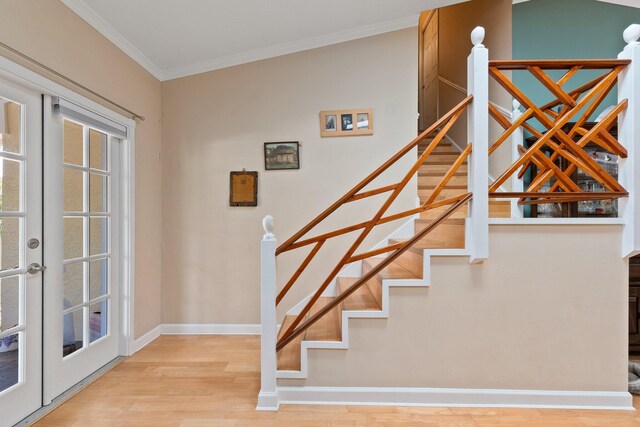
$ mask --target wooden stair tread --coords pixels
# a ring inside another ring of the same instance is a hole
[[[464,185],[461,184],[453,185],[449,183],[443,188],[446,189],[461,189],[465,190],[469,187],[466,184]],[[418,188],[420,190],[433,190],[437,187],[434,185],[420,185],[419,183]]]
[[[414,279],[419,278],[417,275],[404,268],[397,263],[393,262],[381,270],[378,274],[382,279]],[[375,267],[385,259],[383,258],[370,258],[363,261],[365,263],[371,268]]]
[[[419,177],[424,176],[434,176],[443,177],[445,173],[439,172],[419,172],[418,175]],[[459,170],[452,176],[468,176],[468,175],[467,171],[463,171]]]
[[[419,248],[415,245],[408,248],[407,251],[413,252],[417,254],[422,256],[423,254],[423,249]],[[406,242],[409,239],[389,239],[389,244],[393,244]]]
[[[299,371],[301,368],[301,344],[304,334],[302,333],[278,352],[277,355],[277,370],[292,370]],[[286,315],[278,334],[278,341],[287,329],[293,322],[296,316],[290,315]]]
[[[341,310],[340,305],[338,305],[306,330],[304,341],[341,341]],[[334,297],[320,297],[311,309],[309,313],[310,318],[322,308],[332,301]]]
[[[464,226],[465,224],[465,218],[448,218],[442,221],[442,225],[455,225]],[[416,219],[416,223],[422,225],[427,225],[433,222],[436,219],[422,218],[418,218],[420,219]]]
[[[422,166],[436,165],[447,166],[451,166],[453,162],[451,161],[446,160],[434,159],[427,158],[422,164]],[[467,165],[466,161],[461,164],[461,167]]]
[[[367,286],[363,284],[342,303],[343,310],[381,310],[381,307]],[[338,283],[338,288],[340,293],[347,289],[361,278],[349,278],[345,277],[343,278],[339,278]]]

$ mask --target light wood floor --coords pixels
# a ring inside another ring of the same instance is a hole
[[[283,405],[279,412],[258,412],[254,410],[259,389],[259,336],[162,336],[139,352],[126,360],[37,423],[37,427],[58,426],[155,426],[338,426],[505,426],[640,426],[640,411],[594,411],[537,409],[447,408]],[[637,409],[640,404],[639,400],[634,402]]]

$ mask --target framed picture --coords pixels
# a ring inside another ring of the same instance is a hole
[[[358,113],[357,116],[357,129],[359,130],[364,129],[368,129],[369,127],[369,114],[367,113]]]
[[[356,109],[354,110],[345,110],[321,111],[320,115],[321,137],[351,136],[364,135],[373,135],[373,113],[372,109]]]
[[[265,170],[273,170],[296,169],[300,169],[299,150],[299,142],[295,141],[289,142],[272,142],[264,143],[264,154]]]
[[[337,129],[337,115],[333,114],[329,114],[331,115],[326,115],[324,118],[324,130],[328,132],[335,132]]]
[[[341,129],[343,132],[346,131],[352,131],[353,129],[353,114],[341,114],[341,123],[342,121]]]
[[[230,174],[230,195],[229,202],[230,206],[257,206],[258,172],[254,171],[249,172],[245,171],[232,171]]]

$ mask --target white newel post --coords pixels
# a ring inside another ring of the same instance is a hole
[[[474,46],[468,58],[468,93],[474,97],[468,111],[467,131],[468,137],[468,142],[473,144],[469,167],[469,180],[468,187],[473,195],[470,207],[470,225],[467,235],[467,246],[471,251],[471,262],[476,263],[488,258],[488,172],[488,123],[489,117],[488,108],[489,104],[488,87],[488,51],[482,43],[484,39],[485,31],[483,27],[476,27],[471,33],[471,40]]]
[[[277,241],[273,233],[274,227],[274,219],[268,214],[263,220],[264,234],[261,243],[261,387],[258,398],[257,410],[278,410],[278,396],[276,374],[277,367],[276,354],[277,325],[276,308],[276,255]]]
[[[520,153],[518,149],[519,146],[524,146],[524,130],[522,127],[518,127],[512,134],[512,162],[516,162],[520,158]],[[523,218],[523,211],[522,206],[518,204],[518,198],[511,198],[511,218]],[[512,192],[524,192],[523,179],[518,178],[517,174],[514,174],[512,180]],[[521,105],[515,98],[513,101],[513,109],[511,119],[512,124],[519,119],[523,114],[520,110]]]
[[[618,55],[618,59],[630,59],[631,63],[627,67],[620,75],[618,81],[618,100],[628,99],[628,108],[619,116],[618,131],[619,142],[628,150],[628,158],[619,160],[619,183],[629,191],[629,197],[619,199],[619,216],[624,219],[624,224],[622,243],[622,257],[632,256],[640,252],[640,221],[638,218],[640,205],[640,149],[638,145],[640,141],[640,60],[640,25],[634,23],[624,31],[623,38],[627,44],[623,51]]]

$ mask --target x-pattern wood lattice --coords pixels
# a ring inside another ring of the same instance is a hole
[[[411,247],[471,200],[471,192],[463,191],[454,196],[438,199],[449,182],[464,163],[472,150],[471,143],[462,151],[448,168],[428,199],[418,207],[393,214],[386,214],[389,208],[427,159],[444,139],[447,133],[472,102],[473,97],[469,96],[422,133],[294,235],[277,248],[276,255],[299,248],[313,245],[311,250],[276,297],[276,305],[279,304],[323,246],[326,241],[353,232],[359,232],[354,242],[290,324],[286,327],[275,348],[279,351],[352,294]],[[448,207],[433,219],[428,226],[414,235],[411,239],[373,250],[357,253],[358,249],[372,230],[376,226],[441,207]],[[386,193],[390,193],[374,216],[369,220],[308,238],[301,239],[325,219],[343,205],[359,200]],[[314,313],[310,310],[345,265],[386,253],[390,254],[327,304]],[[428,145],[404,176],[400,182],[365,191],[365,187],[373,181],[401,158],[410,153],[423,139],[432,138]]]
[[[611,133],[611,129],[617,122],[618,115],[626,109],[628,103],[626,99],[614,106],[605,117],[588,130],[584,125],[615,86],[619,75],[630,62],[623,60],[585,60],[581,61],[489,61],[489,75],[526,109],[512,124],[496,107],[490,104],[489,113],[505,131],[489,146],[489,155],[495,152],[520,126],[537,138],[528,148],[518,146],[520,157],[489,186],[489,198],[520,198],[520,203],[525,204],[611,199],[625,197],[629,194],[621,184],[586,152],[585,147],[591,142],[606,151],[621,158],[627,158],[627,151]],[[543,106],[537,105],[503,73],[508,70],[526,70],[556,98]],[[521,180],[531,165],[536,165],[537,172],[524,192],[498,192],[499,187],[515,174]],[[578,168],[601,185],[606,191],[590,192],[582,190],[570,177]],[[602,75],[572,90],[563,88],[582,70],[604,70]],[[546,70],[567,70],[557,82],[549,76]],[[542,133],[531,123],[536,119],[546,130]],[[549,191],[540,191],[548,183]],[[551,152],[550,156],[546,155],[543,149]]]

